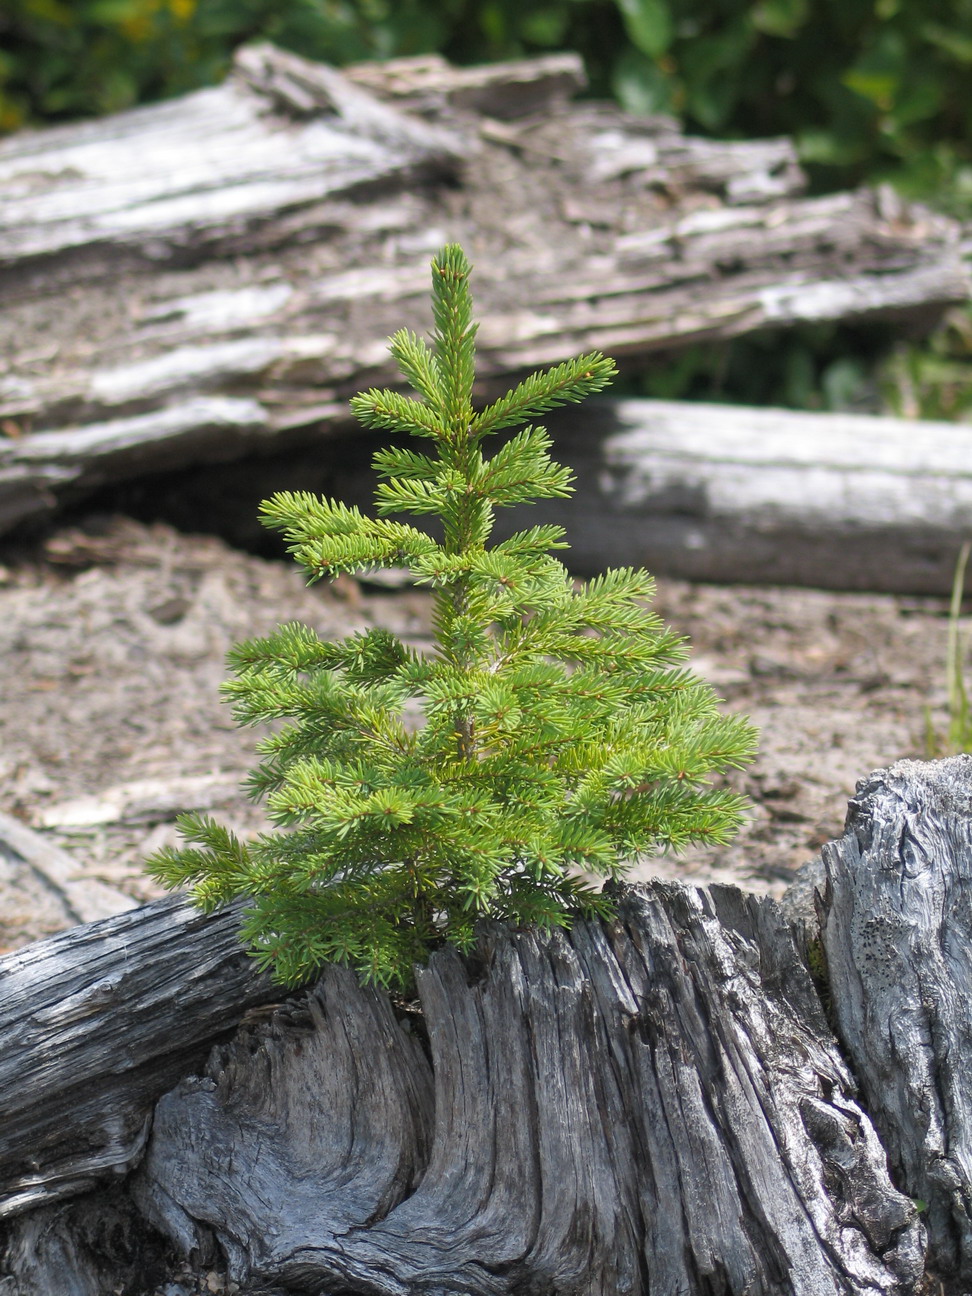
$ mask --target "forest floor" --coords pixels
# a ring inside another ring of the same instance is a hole
[[[293,567],[238,551],[218,539],[116,517],[91,516],[27,545],[0,545],[0,811],[15,816],[72,855],[79,877],[95,878],[141,903],[161,893],[140,869],[146,855],[177,838],[173,821],[182,809],[204,809],[243,832],[259,828],[262,816],[238,788],[253,761],[254,732],[236,728],[218,693],[227,648],[237,639],[266,633],[278,622],[298,619],[333,637],[373,625],[385,626],[419,648],[429,642],[429,597],[413,588],[380,590],[348,579],[307,588]],[[945,724],[946,603],[938,599],[824,592],[806,589],[699,585],[659,579],[655,609],[693,644],[693,667],[711,682],[731,710],[748,713],[762,732],[756,763],[731,781],[752,799],[751,819],[732,845],[638,864],[635,877],[660,873],[699,882],[728,881],[779,895],[796,869],[841,832],[847,803],[859,778],[902,757],[926,757],[928,714],[939,731]],[[69,924],[39,898],[35,878],[9,870],[0,875],[0,952],[8,951]]]

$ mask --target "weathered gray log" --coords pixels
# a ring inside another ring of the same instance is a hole
[[[704,892],[674,883],[625,891],[616,924],[579,924],[568,938],[490,931],[472,969],[455,952],[438,953],[418,979],[431,1062],[377,994],[361,991],[348,973],[331,969],[308,998],[215,1052],[204,1077],[187,1080],[161,1101],[135,1193],[149,1219],[190,1255],[225,1254],[235,1281],[380,1296],[491,1296],[524,1291],[583,1296],[663,1292],[810,1295],[913,1292],[923,1269],[923,1231],[913,1204],[892,1188],[878,1144],[776,904],[725,887]]]
[[[230,84],[95,121],[19,133],[2,143],[0,170],[6,197],[0,228],[0,266],[30,294],[38,285],[23,284],[23,276],[65,270],[75,282],[107,269],[125,252],[148,263],[190,262],[232,249],[234,239],[266,241],[266,221],[279,221],[285,213],[379,185],[413,183],[423,167],[453,172],[464,153],[461,139],[388,108],[333,69],[257,45],[237,54]]]
[[[0,532],[108,481],[312,439],[343,426],[347,396],[370,382],[392,380],[384,339],[401,325],[427,330],[428,255],[447,238],[459,238],[475,260],[482,371],[486,384],[590,348],[631,356],[803,321],[891,317],[925,324],[970,292],[958,225],[879,193],[800,198],[801,174],[789,142],[722,143],[685,138],[667,119],[631,119],[609,106],[566,102],[584,80],[579,61],[566,55],[490,69],[454,69],[428,58],[338,72],[267,47],[243,50],[224,86],[98,121],[20,134],[0,143],[0,282],[5,304],[0,331],[7,367],[0,384]]]
[[[69,930],[0,959],[0,1220],[85,1191],[100,1181],[117,1179],[141,1159],[156,1099],[206,1057],[213,1044],[234,1030],[247,1008],[281,998],[241,948],[237,935],[239,916],[231,910],[207,918],[181,900],[167,898],[135,910]]]
[[[902,761],[861,781],[851,802],[844,838],[823,848],[827,884],[823,902],[823,941],[828,963],[833,1013],[862,1089],[864,1102],[880,1131],[899,1187],[926,1204],[930,1269],[944,1280],[947,1292],[964,1296],[972,1289],[972,757],[965,755],[934,763]]]
[[[523,512],[502,509],[495,520],[498,539],[521,525],[553,520],[565,526],[571,547],[564,560],[579,574],[593,575],[610,566],[631,564],[658,574],[694,580],[805,585],[826,588],[945,594],[951,589],[957,552],[972,530],[972,428],[943,422],[917,422],[848,414],[820,414],[731,406],[640,400],[601,400],[548,415],[545,420],[556,441],[556,457],[574,470],[576,492],[569,504],[542,502]],[[365,454],[351,452],[330,478],[321,470],[319,483],[347,502],[371,508],[375,479]]]

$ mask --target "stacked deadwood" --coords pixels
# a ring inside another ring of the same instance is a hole
[[[887,318],[921,328],[969,292],[958,225],[868,191],[805,199],[793,148],[786,140],[726,143],[685,137],[669,119],[631,119],[610,105],[569,101],[584,84],[579,60],[569,55],[489,68],[454,69],[434,58],[336,71],[268,47],[242,50],[225,85],[93,122],[20,133],[0,143],[0,283],[4,304],[0,337],[7,363],[0,384],[0,532],[110,482],[307,443],[343,428],[347,397],[363,386],[391,379],[384,339],[401,325],[427,330],[428,255],[447,239],[461,240],[475,263],[483,391],[528,368],[594,348],[625,358],[802,322]]]
[[[66,933],[0,962],[0,1065],[3,1069],[0,1211],[6,1219],[4,1296],[79,1296],[110,1291],[187,1293],[213,1267],[248,1291],[364,1292],[370,1296],[656,1295],[731,1296],[919,1295],[934,1278],[952,1296],[972,1289],[972,1160],[968,1152],[972,1087],[972,908],[972,757],[927,764],[902,762],[861,782],[842,839],[823,850],[818,922],[804,905],[800,936],[776,903],[728,888],[659,883],[619,890],[617,920],[547,937],[488,928],[473,960],[441,950],[418,976],[419,1009],[395,1005],[339,968],[219,1043],[231,1020],[272,993],[232,950],[233,914],[200,920],[171,900]],[[838,1043],[803,956],[806,947],[825,996]],[[206,1037],[216,1044],[200,1071],[191,1066]]]

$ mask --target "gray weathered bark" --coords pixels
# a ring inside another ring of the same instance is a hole
[[[445,950],[418,977],[423,1021],[397,1017],[383,995],[361,989],[344,969],[328,969],[318,986],[215,1050],[202,1076],[187,1078],[157,1104],[147,1157],[127,1183],[126,1210],[137,1209],[150,1254],[160,1255],[157,1230],[197,1268],[224,1260],[243,1288],[487,1296],[526,1291],[558,1296],[657,1293],[812,1296],[915,1292],[923,1267],[924,1233],[915,1208],[888,1180],[884,1157],[777,905],[730,888],[698,889],[662,883],[620,892],[618,920],[548,937],[491,928],[472,964]],[[66,1264],[80,1296],[105,1281],[104,1248],[90,1242],[100,1203],[118,1215],[119,1197],[101,1192],[12,1220],[7,1238],[8,1296],[60,1296]]]
[[[823,848],[826,882],[823,906],[823,940],[829,967],[833,1013],[861,1086],[864,1102],[880,1131],[900,1188],[926,1204],[930,1268],[946,1281],[946,1290],[960,1296],[972,1290],[972,757],[965,755],[934,763],[900,762],[861,781],[850,804],[845,836]]]
[[[432,1065],[374,996],[360,993],[347,973],[330,971],[308,1000],[304,1021],[286,1015],[215,1055],[204,1078],[186,1081],[161,1102],[137,1192],[152,1220],[183,1247],[202,1249],[214,1233],[237,1280],[368,1292],[376,1296],[537,1293],[777,1293],[788,1296],[913,1291],[923,1267],[923,1232],[913,1205],[889,1184],[881,1151],[776,905],[725,887],[703,892],[674,883],[626,891],[614,925],[579,924],[569,938],[489,933],[474,975],[453,952],[435,955],[419,981]]]
[[[43,1206],[16,1218],[7,1228],[6,1246],[0,1229],[0,1296],[108,1296],[118,1292],[141,1296],[197,1296],[208,1289],[194,1281],[183,1286],[179,1281],[180,1275],[163,1238],[154,1236],[122,1184],[116,1189],[109,1188],[81,1195],[62,1203]]]
[[[207,918],[180,899],[165,899],[135,910],[74,928],[0,959],[0,1219],[85,1191],[100,1181],[116,1179],[140,1161],[151,1124],[154,1101],[204,1058],[216,1040],[233,1031],[248,1008],[281,998],[241,948],[237,937],[238,915],[230,910]]]
[[[454,69],[428,58],[338,72],[267,47],[242,51],[225,85],[99,121],[16,135],[0,144],[0,281],[5,303],[0,340],[9,363],[0,385],[0,532],[110,481],[310,440],[344,425],[347,397],[362,386],[398,377],[388,366],[384,339],[400,325],[427,331],[428,255],[449,237],[462,241],[476,264],[481,370],[487,388],[525,369],[595,348],[626,357],[807,321],[889,317],[923,325],[970,291],[956,223],[870,192],[801,199],[802,176],[789,142],[723,143],[684,137],[669,120],[629,118],[607,105],[567,102],[584,81],[579,61],[568,56],[485,69]]]

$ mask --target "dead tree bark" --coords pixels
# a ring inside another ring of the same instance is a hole
[[[155,1257],[160,1233],[197,1268],[221,1261],[243,1289],[484,1296],[521,1292],[584,1296],[659,1293],[812,1296],[915,1292],[923,1268],[924,1232],[913,1204],[891,1186],[884,1157],[777,905],[728,888],[699,889],[661,883],[622,892],[616,923],[578,925],[569,937],[489,930],[472,964],[449,951],[436,954],[419,979],[424,1035],[341,969],[330,969],[315,989],[215,1051],[201,1076],[186,1079],[157,1104],[148,1155],[126,1185]],[[102,1199],[97,1194],[45,1211],[42,1228],[27,1210],[10,1224],[6,1255],[28,1275],[10,1274],[9,1296],[59,1296],[67,1256],[85,1296],[104,1280],[104,1255],[90,1241]]]
[[[238,915],[232,910],[207,918],[180,899],[168,899],[69,930],[0,959],[0,1220],[85,1191],[100,1182],[116,1180],[140,1161],[151,1125],[154,1101],[204,1058],[216,1040],[232,1032],[248,1008],[281,998],[242,950],[237,939]]]
[[[880,1132],[900,1188],[923,1203],[929,1238],[929,1266],[956,1296],[972,1290],[972,926],[972,757],[965,755],[928,765],[904,760],[861,781],[850,804],[845,836],[824,848],[823,940],[828,962],[833,1011],[861,1087],[864,1101]]]
[[[304,1020],[284,1017],[215,1055],[203,1079],[187,1081],[162,1101],[136,1192],[150,1219],[182,1245],[201,1250],[215,1236],[237,1281],[391,1294],[495,1296],[524,1292],[609,1296],[639,1292],[810,1294],[912,1291],[922,1268],[923,1233],[912,1203],[892,1189],[877,1142],[777,907],[729,888],[702,892],[673,883],[626,892],[615,925],[579,925],[569,938],[489,933],[473,973],[455,953],[436,954],[419,982],[432,1066],[389,1014],[342,972],[329,972],[307,1002]],[[296,1098],[309,1091],[319,1096],[314,1108]]]
[[[462,240],[476,263],[482,374],[487,385],[593,347],[626,357],[808,321],[888,317],[923,325],[970,292],[957,223],[871,192],[801,199],[802,176],[788,141],[725,143],[687,138],[667,119],[631,119],[610,106],[567,102],[584,81],[580,61],[568,56],[485,69],[453,69],[438,60],[407,60],[340,73],[268,47],[243,50],[224,86],[98,121],[20,134],[0,143],[0,282],[5,302],[0,340],[9,363],[0,384],[0,532],[110,481],[311,440],[343,424],[347,397],[364,385],[398,378],[388,367],[385,338],[402,324],[426,331],[427,258],[447,237]]]

